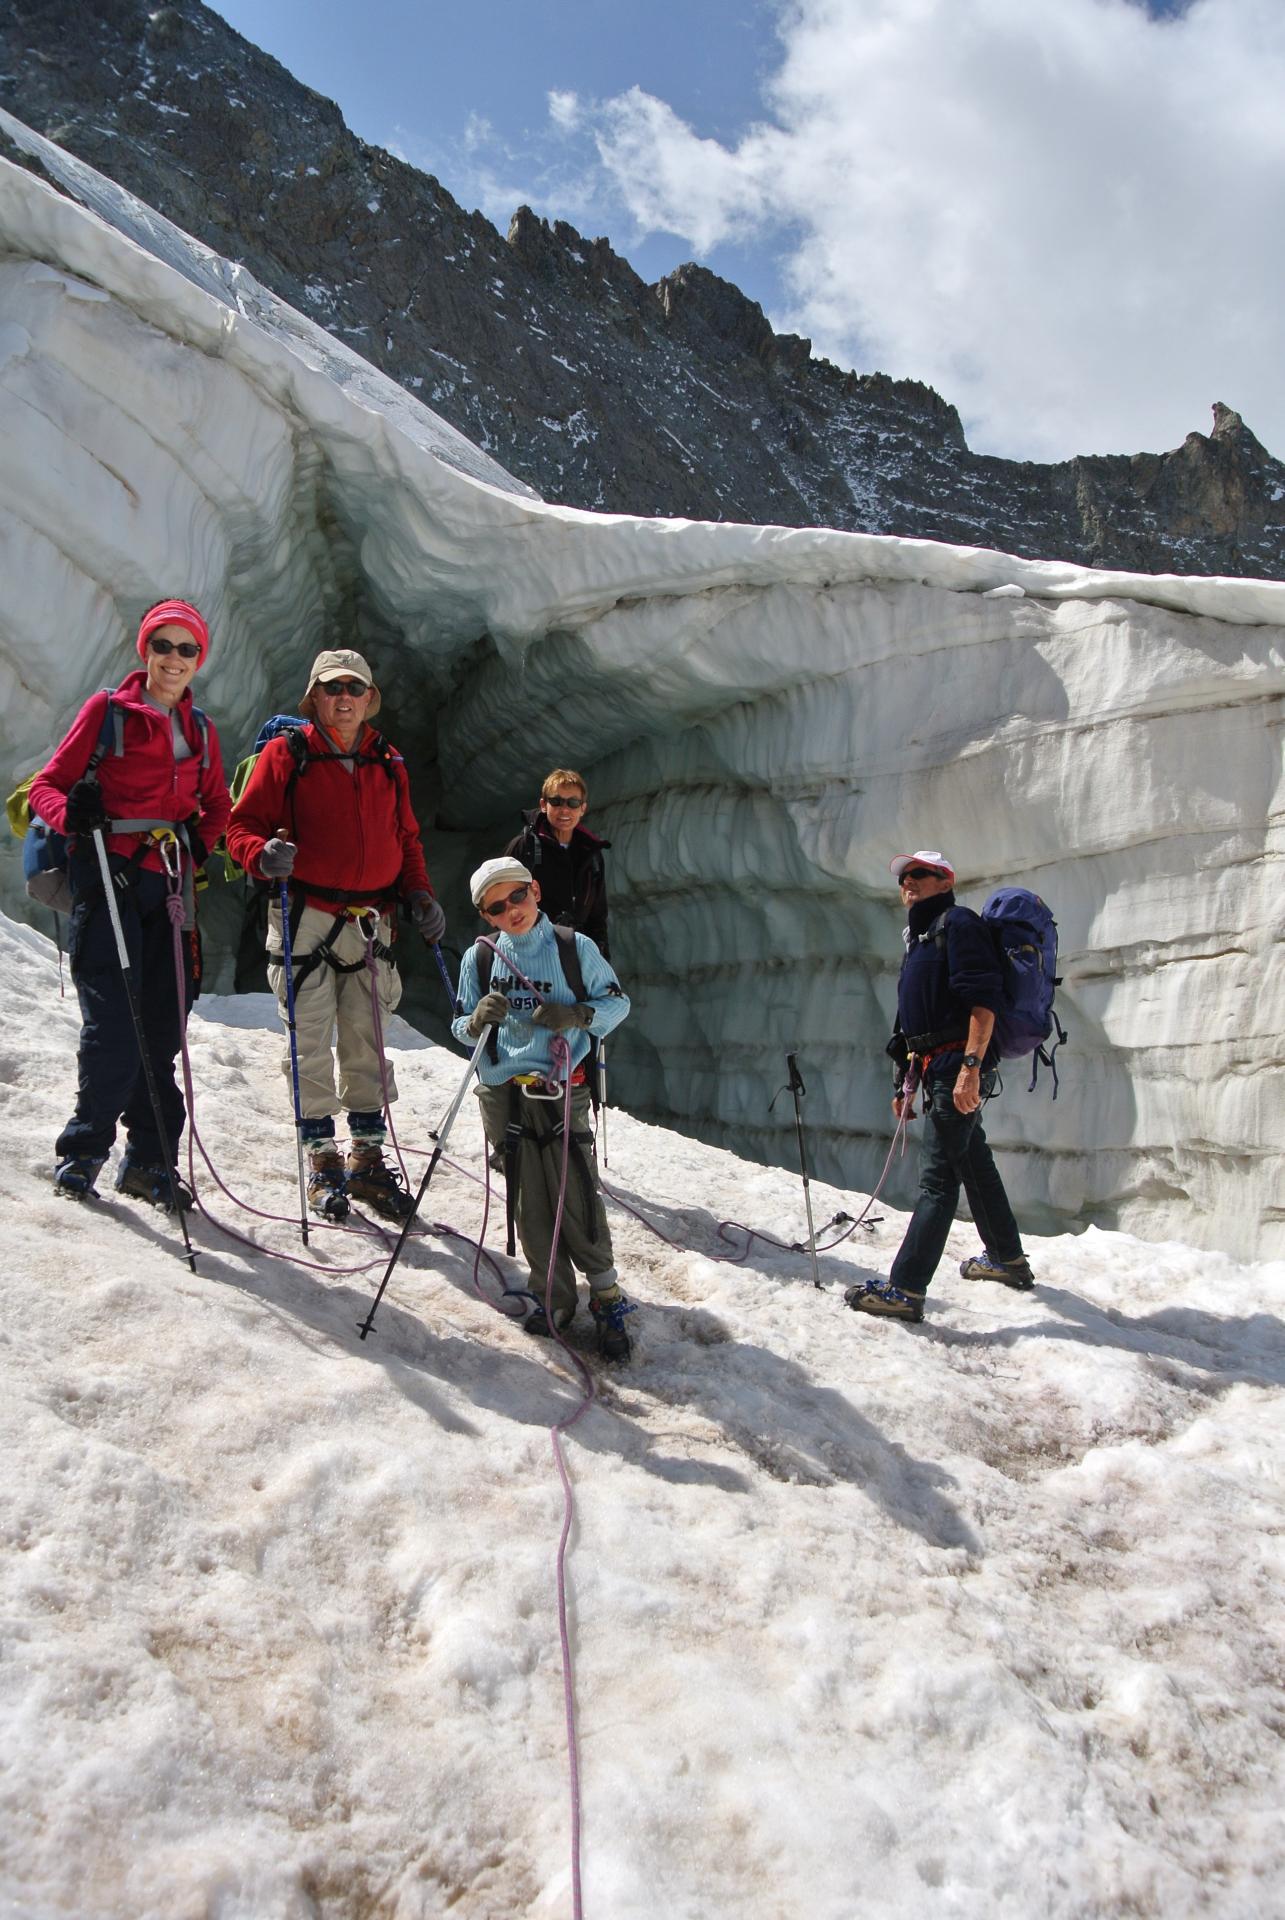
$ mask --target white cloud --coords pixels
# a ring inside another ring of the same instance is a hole
[[[555,125],[564,132],[574,132],[580,124],[581,112],[579,97],[574,91],[552,90],[547,95],[549,116]]]
[[[703,253],[754,232],[776,237],[793,306],[779,318],[839,361],[929,381],[960,407],[976,447],[1031,458],[1173,446],[1193,427],[1207,429],[1214,399],[1238,407],[1266,443],[1285,453],[1285,397],[1280,376],[1281,313],[1285,313],[1285,11],[1278,0],[1198,0],[1183,17],[1160,22],[1126,0],[787,0],[781,17],[782,61],[766,95],[771,117],[730,148],[699,137],[662,102],[634,89],[594,109],[591,121],[605,173],[642,232],[674,231]]]

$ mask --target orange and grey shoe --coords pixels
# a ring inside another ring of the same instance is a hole
[[[385,1164],[380,1144],[354,1141],[347,1158],[346,1191],[352,1200],[393,1221],[404,1221],[414,1212],[414,1199],[405,1186],[398,1172]]]
[[[1008,1261],[998,1260],[985,1251],[981,1255],[973,1256],[960,1263],[960,1276],[972,1280],[997,1282],[1016,1290],[1031,1290],[1034,1285],[1034,1277],[1026,1257],[1022,1255]]]
[[[881,1317],[905,1320],[914,1323],[922,1322],[924,1317],[924,1296],[895,1287],[889,1281],[874,1281],[846,1289],[844,1295],[845,1304],[853,1310]]]
[[[346,1219],[350,1210],[343,1156],[330,1139],[309,1149],[309,1170],[306,1189],[309,1209],[322,1218],[334,1221]]]

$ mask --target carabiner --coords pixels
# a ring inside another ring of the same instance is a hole
[[[158,828],[152,830],[151,838],[159,853],[164,871],[169,879],[176,880],[181,874],[182,847],[177,835],[172,828]]]

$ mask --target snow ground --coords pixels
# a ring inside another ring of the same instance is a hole
[[[852,1920],[852,1916],[1275,1916],[1285,1903],[1280,1485],[1285,1269],[1095,1231],[1030,1243],[1040,1287],[1027,1297],[941,1275],[922,1329],[866,1322],[842,1307],[841,1284],[889,1265],[903,1225],[896,1213],[822,1259],[819,1295],[802,1257],[757,1246],[746,1266],[714,1264],[714,1223],[728,1213],[794,1241],[804,1229],[798,1180],[611,1114],[609,1181],[695,1251],[673,1251],[613,1208],[618,1261],[637,1301],[639,1350],[566,1441],[577,1502],[569,1581],[584,1798],[585,1913],[597,1920]],[[340,1273],[362,1242],[318,1233],[321,1274],[240,1249],[197,1219],[194,1278],[164,1217],[114,1199],[91,1211],[53,1198],[50,1144],[69,1107],[77,1020],[46,941],[0,921],[0,1184],[8,1225],[0,1337],[7,1472],[0,1495],[0,1913],[197,1920],[570,1914],[568,1779],[553,1586],[561,1501],[547,1430],[577,1399],[563,1362],[479,1302],[459,1243],[416,1241],[365,1345],[355,1335],[372,1282]],[[202,1003],[191,1026],[200,1128],[228,1185],[287,1216],[295,1203],[293,1144],[267,1000]],[[465,1064],[395,1023],[403,1138],[424,1145]],[[473,1231],[481,1190],[452,1170],[431,1193],[430,1215]],[[451,1157],[478,1168],[480,1130],[467,1102]],[[298,1232],[260,1222],[249,1229],[289,1257]],[[818,1219],[860,1199],[820,1187]]]

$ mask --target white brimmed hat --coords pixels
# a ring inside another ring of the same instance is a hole
[[[910,854],[898,856],[890,862],[890,871],[899,883],[903,874],[908,868],[919,865],[932,868],[945,874],[953,882],[955,878],[955,870],[949,859],[940,850],[921,850]]]
[[[509,883],[516,885],[532,883],[533,876],[521,862],[511,857],[497,857],[484,862],[472,875],[470,881],[470,891],[473,904],[479,908],[488,891],[498,884]]]

